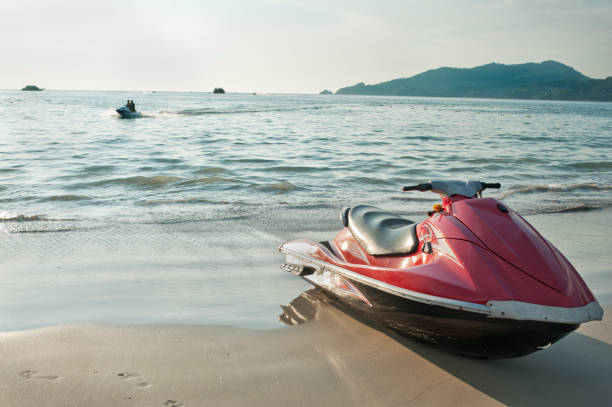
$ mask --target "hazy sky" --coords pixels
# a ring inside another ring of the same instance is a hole
[[[333,90],[359,82],[373,83],[416,74],[425,70],[445,66],[469,67],[495,62],[510,64],[555,59],[595,78],[612,77],[612,0],[431,0],[229,0],[223,1],[91,0],[0,0],[0,88],[7,89],[33,84],[52,89],[200,90],[207,91],[219,86],[231,91],[312,93],[327,88]]]

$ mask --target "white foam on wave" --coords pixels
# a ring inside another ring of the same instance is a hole
[[[508,190],[498,196],[498,199],[503,199],[518,194],[524,194],[542,192],[546,193],[549,192],[568,192],[581,190],[598,191],[596,190],[607,191],[612,190],[612,186],[603,184],[589,183],[561,184],[558,184],[553,184],[519,185]]]
[[[18,214],[7,212],[0,212],[0,222],[13,222],[36,221],[43,221],[47,219],[45,215],[30,215]]]

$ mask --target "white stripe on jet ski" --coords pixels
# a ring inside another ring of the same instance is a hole
[[[601,320],[604,312],[596,300],[584,306],[571,308],[547,306],[517,301],[488,301],[486,305],[445,298],[422,293],[391,285],[343,268],[285,248],[281,246],[280,251],[306,262],[306,264],[317,269],[316,274],[320,274],[327,270],[334,272],[393,295],[419,302],[458,310],[478,313],[501,319],[526,320],[556,323],[577,324],[594,320]],[[304,276],[315,284],[313,280],[314,275]],[[288,257],[287,262],[291,262]]]

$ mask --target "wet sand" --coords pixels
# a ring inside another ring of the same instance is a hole
[[[604,322],[587,324],[550,348],[519,359],[490,361],[469,359],[449,354],[411,340],[401,339],[367,326],[329,305],[322,304],[314,321],[295,326],[273,330],[252,330],[230,327],[166,326],[131,326],[84,324],[58,326],[26,331],[1,333],[0,406],[246,406],[322,406],[345,405],[370,406],[442,405],[486,406],[497,405],[543,406],[609,405],[612,398],[612,307],[607,307]]]

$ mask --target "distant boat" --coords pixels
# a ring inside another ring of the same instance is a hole
[[[21,89],[23,91],[42,91],[43,89],[44,88],[40,88],[34,85],[28,85]]]
[[[123,118],[135,118],[142,117],[141,113],[136,111],[132,112],[129,108],[128,106],[123,106],[118,108],[117,107],[116,112]]]
[[[214,88],[214,89],[213,93],[216,94],[224,94],[225,92],[226,91],[222,88]]]

